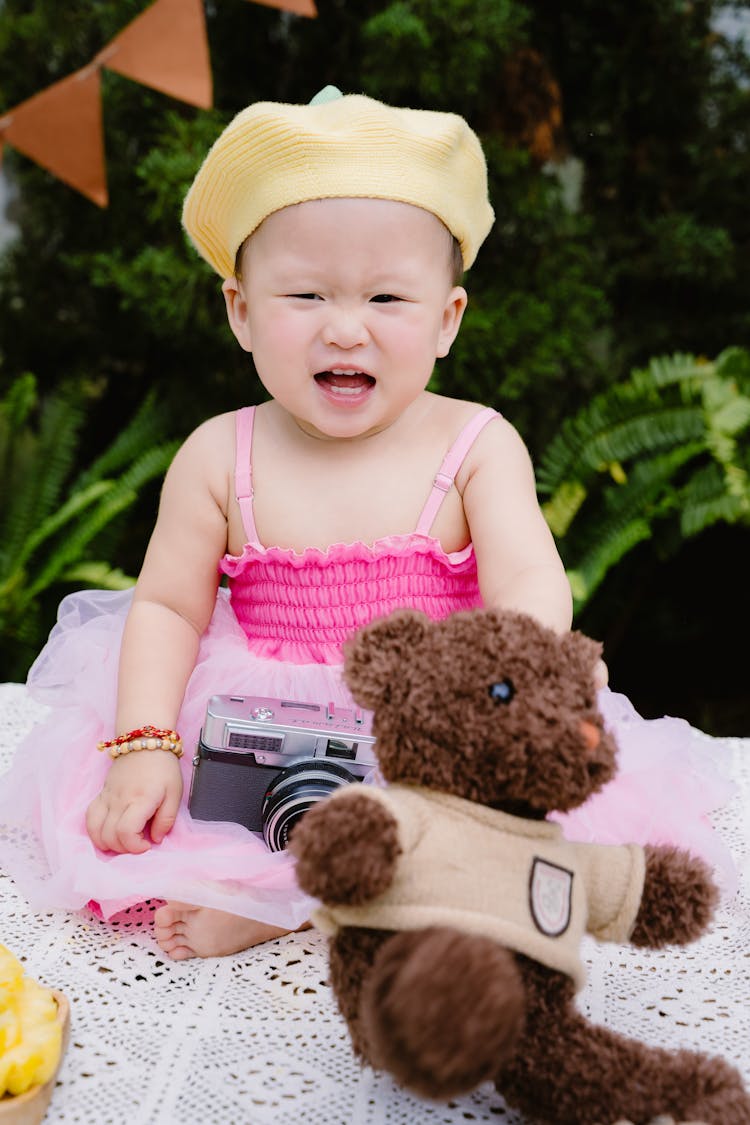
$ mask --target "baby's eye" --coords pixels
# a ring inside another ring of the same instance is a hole
[[[318,294],[310,292],[311,293],[293,293],[288,295],[294,298],[306,300],[318,300],[322,299]]]
[[[385,303],[396,302],[400,300],[397,296],[390,294],[379,294],[370,299],[372,302],[381,303]]]

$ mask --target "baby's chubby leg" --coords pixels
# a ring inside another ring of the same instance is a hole
[[[212,957],[229,955],[284,935],[292,931],[255,920],[231,914],[214,908],[195,906],[171,900],[157,909],[154,915],[154,933],[158,945],[172,960],[182,960],[194,957]],[[310,923],[304,923],[300,930],[308,928]]]

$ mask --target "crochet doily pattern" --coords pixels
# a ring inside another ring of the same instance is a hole
[[[161,953],[152,936],[150,906],[138,907],[117,924],[106,924],[85,913],[32,913],[9,877],[0,872],[0,940],[23,959],[27,973],[66,994],[71,1004],[71,1039],[45,1123],[71,1125],[277,1125],[282,1121],[312,1125],[450,1125],[461,1122],[530,1125],[508,1109],[490,1085],[444,1106],[425,1102],[398,1089],[389,1078],[358,1065],[328,986],[325,939],[313,931],[292,935],[232,957],[172,963]],[[738,786],[738,795],[714,820],[740,866],[740,891],[720,909],[710,933],[690,947],[651,952],[587,941],[584,950],[589,982],[579,998],[582,1009],[590,1019],[657,1046],[690,1047],[722,1056],[737,1066],[750,1083],[750,739],[711,740]],[[19,684],[0,685],[0,776],[9,764],[16,743],[42,713]]]

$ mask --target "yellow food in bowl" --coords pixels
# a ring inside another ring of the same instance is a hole
[[[0,944],[0,1096],[21,1094],[33,1086],[42,1085],[54,1074],[62,1052],[62,1027],[58,1019],[58,1008],[52,992],[25,976],[21,963],[4,945]]]

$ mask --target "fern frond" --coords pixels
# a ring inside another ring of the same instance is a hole
[[[750,423],[750,397],[742,393],[734,382],[718,377],[705,380],[702,390],[702,398],[707,415],[710,428],[719,432],[734,436],[742,432]]]
[[[137,491],[147,482],[164,474],[181,443],[174,441],[150,448],[141,454],[117,480],[117,487]]]
[[[38,606],[31,605],[26,608],[24,613],[14,617],[12,621],[3,627],[3,632],[11,636],[16,644],[36,648],[39,629],[39,621],[40,615]]]
[[[37,381],[32,373],[24,373],[14,380],[4,397],[0,402],[0,428],[9,430],[11,435],[23,427],[37,404]]]
[[[541,458],[537,474],[537,484],[542,493],[553,493],[564,481],[578,479],[588,483],[607,463],[622,462],[700,439],[705,435],[705,422],[700,404],[673,404],[637,394],[631,386],[615,386],[608,392],[597,397],[574,418],[566,420],[560,432]]]
[[[22,447],[28,444],[29,435],[25,428],[29,416],[36,406],[37,398],[35,377],[28,373],[16,378],[0,403],[0,534],[2,538],[2,555],[7,555],[6,534],[10,501],[20,486],[19,461],[28,463],[29,458],[23,456]],[[3,569],[0,563],[0,574]]]
[[[716,463],[710,463],[697,471],[680,491],[678,497],[681,533],[686,538],[695,536],[716,522],[750,522],[750,504],[746,488],[740,494],[727,488],[725,475]]]
[[[21,570],[15,570],[0,582],[0,631],[2,631],[2,623],[13,619],[16,614],[16,609],[23,597],[26,574]]]
[[[719,522],[736,523],[747,513],[737,498],[724,493],[709,501],[689,503],[685,506],[682,513],[680,523],[681,532],[685,538],[697,535],[713,524]]]
[[[68,583],[76,583],[80,582],[91,587],[110,590],[125,590],[134,586],[136,579],[130,575],[126,575],[120,568],[114,568],[104,561],[89,561],[70,567],[61,574],[60,579]]]
[[[624,511],[630,514],[637,512],[645,513],[667,492],[674,492],[675,481],[680,470],[705,452],[700,443],[685,444],[650,457],[645,457],[634,464],[625,482],[619,486],[609,486],[603,492],[603,501],[606,511]]]
[[[141,487],[150,480],[163,476],[173,457],[176,450],[179,446],[179,442],[170,442],[147,450],[123,473],[115,481],[102,482],[89,486],[93,489],[107,484],[107,505],[113,514],[111,520],[106,520],[97,530],[97,534],[120,513],[122,501],[126,507],[133,503]],[[88,543],[85,538],[81,543],[81,548]],[[74,538],[71,542],[75,543],[79,541]]]
[[[623,485],[609,485],[592,495],[559,544],[561,554],[568,568],[577,568],[583,565],[581,560],[599,553],[602,544],[610,539],[618,541],[627,527],[637,521],[643,521],[653,530],[656,523],[679,509],[679,499],[674,484],[674,478],[682,467],[689,464],[701,447],[685,447],[637,463]]]
[[[70,391],[57,392],[43,403],[38,433],[35,441],[33,458],[30,462],[16,492],[10,499],[5,524],[5,554],[10,566],[23,547],[24,542],[38,524],[50,515],[58,501],[76,453],[78,436],[84,415],[80,399]]]
[[[114,487],[111,481],[100,481],[93,484],[85,490],[77,493],[64,503],[54,514],[50,516],[27,538],[15,560],[15,569],[21,569],[28,559],[39,546],[62,528],[67,523],[75,519],[86,508],[97,502]]]
[[[750,473],[744,468],[737,464],[733,464],[725,466],[724,480],[728,493],[739,501],[743,512],[747,513],[750,509]]]
[[[684,539],[697,534],[716,521],[750,522],[750,450],[744,436],[750,429],[750,353],[742,349],[726,350],[715,363],[688,356],[657,357],[646,367],[632,372],[629,380],[601,394],[565,424],[540,463],[537,479],[541,491],[552,495],[543,509],[560,541],[559,546],[573,585],[576,610],[581,608],[622,556],[668,520]]]
[[[734,450],[727,439],[744,432],[750,425],[750,354],[742,349],[729,349],[715,362],[680,354],[653,358],[647,367],[634,370],[627,381],[609,388],[565,423],[539,462],[537,480],[540,493],[552,495],[563,482],[577,479],[589,483],[604,464],[624,462],[687,442],[698,441],[709,433],[717,456],[728,461],[734,458]]]
[[[733,346],[722,351],[715,361],[716,374],[722,378],[733,383],[742,393],[750,394],[750,351],[744,348]]]
[[[78,525],[75,531],[56,547],[46,564],[28,586],[26,593],[28,599],[32,599],[54,582],[58,580],[67,567],[80,557],[83,551],[102,529],[125,510],[133,504],[137,497],[134,491],[124,491],[118,495],[112,489],[100,502],[94,511]]]
[[[40,595],[56,582],[81,583],[112,589],[127,589],[135,580],[107,562],[98,560],[113,547],[117,522],[133,504],[142,485],[165,472],[179,443],[159,443],[165,431],[163,415],[151,394],[108,449],[71,486],[69,479],[84,416],[86,386],[62,388],[44,399],[37,417],[36,383],[31,375],[17,382],[0,402],[0,467],[5,467],[0,486],[8,502],[0,511],[0,642],[13,641],[11,647],[3,643],[4,667],[26,667],[42,640]],[[98,559],[91,559],[95,542]]]
[[[2,479],[0,479],[0,488],[4,488],[6,481],[10,478],[16,444],[25,427],[29,417],[37,403],[36,379],[32,374],[27,373],[16,378],[9,388],[4,398],[0,400],[0,466],[2,470]]]
[[[705,427],[697,406],[656,407],[642,410],[634,416],[612,424],[607,432],[592,435],[581,453],[583,465],[597,471],[603,463],[614,461],[626,461],[646,453],[667,449],[678,443],[691,442],[702,435]]]
[[[579,481],[564,481],[558,488],[550,500],[542,505],[542,512],[553,535],[557,538],[564,536],[578,513],[587,496],[586,488]]]
[[[647,520],[635,519],[620,527],[617,532],[608,532],[591,551],[581,558],[575,568],[568,572],[574,597],[574,612],[579,612],[601,584],[608,571],[614,566],[639,543],[651,537],[651,528]]]
[[[83,488],[93,481],[113,476],[138,459],[141,454],[161,438],[164,429],[163,411],[157,406],[155,392],[149,392],[134,416],[127,425],[117,436],[112,443],[73,483],[73,488]]]
[[[698,384],[715,371],[715,365],[707,360],[697,358],[690,354],[675,353],[667,356],[658,356],[651,359],[646,368],[635,369],[630,376],[631,382],[642,390],[657,389],[688,383],[690,390],[694,390]]]
[[[640,449],[651,444],[648,419],[656,412],[664,417],[656,437],[663,441],[665,432],[675,422],[670,413],[664,418],[665,404],[652,395],[645,395],[628,384],[616,386],[596,397],[574,417],[565,421],[560,432],[540,461],[537,477],[542,491],[550,491],[565,479],[573,479],[595,474],[603,463],[623,460],[640,445]],[[699,411],[691,419],[691,426],[700,426]],[[671,403],[665,407],[671,410]]]

